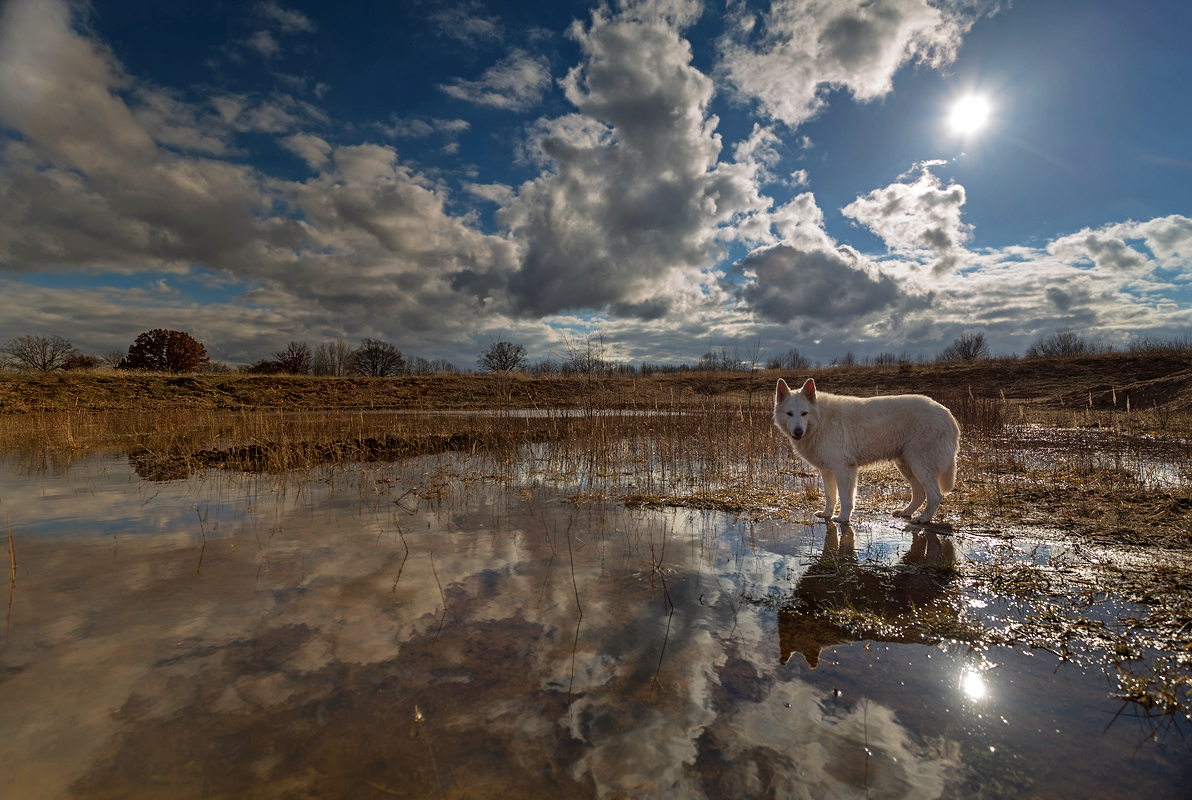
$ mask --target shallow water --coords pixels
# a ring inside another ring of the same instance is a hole
[[[1013,605],[897,565],[922,566],[951,556],[985,557],[983,540],[917,535],[899,524],[865,519],[851,530],[784,522],[753,523],[711,512],[632,510],[613,502],[577,502],[516,472],[498,474],[480,457],[436,456],[401,463],[327,467],[280,477],[209,470],[172,483],[142,481],[123,457],[91,457],[61,470],[36,471],[10,460],[0,462],[0,509],[6,514],[17,560],[0,655],[0,793],[7,797],[526,797],[1186,797],[1192,756],[1179,736],[1152,737],[1153,729],[1119,711],[1103,668],[1006,647],[983,652],[922,642],[903,631],[858,642],[804,612],[840,594],[886,614],[933,602],[990,620],[1014,612]],[[850,583],[816,568],[825,556],[847,566]]]

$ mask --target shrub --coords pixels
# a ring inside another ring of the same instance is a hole
[[[94,356],[76,352],[67,357],[62,366],[63,370],[72,371],[93,369],[100,365],[100,359]]]
[[[1076,356],[1081,355],[1091,355],[1108,352],[1113,348],[1086,341],[1083,337],[1076,333],[1070,328],[1058,329],[1054,334],[1041,337],[1028,346],[1025,354],[1027,358]]]
[[[942,362],[951,362],[955,361],[968,362],[988,359],[990,355],[990,349],[983,333],[975,333],[971,334],[963,334],[955,339],[952,344],[940,351],[936,360]]]

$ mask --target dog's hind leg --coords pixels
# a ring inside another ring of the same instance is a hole
[[[903,476],[907,479],[912,491],[910,502],[903,510],[894,512],[894,516],[907,517],[912,517],[914,513],[923,503],[926,498],[926,491],[923,483],[917,478],[907,462],[901,459],[896,459],[895,464]]]
[[[919,463],[911,463],[910,467],[926,491],[926,503],[921,514],[911,520],[916,523],[926,524],[931,521],[939,506],[942,499],[942,492],[940,486],[940,473],[937,468]]]
[[[826,469],[821,469],[820,472],[823,485],[824,499],[824,511],[816,512],[816,516],[822,517],[826,519],[831,519],[836,506],[837,492],[837,486],[835,478],[832,472]]]

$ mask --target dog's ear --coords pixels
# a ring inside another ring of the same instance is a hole
[[[780,403],[791,395],[791,391],[785,380],[780,378],[777,383],[776,390],[776,403]]]
[[[809,401],[814,402],[816,398],[816,390],[814,380],[809,378],[807,379],[802,387],[801,392]]]

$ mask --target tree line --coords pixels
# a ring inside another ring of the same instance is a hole
[[[186,332],[155,328],[138,335],[127,351],[113,350],[99,356],[85,354],[64,337],[27,335],[9,340],[2,351],[7,367],[37,372],[99,368],[176,373],[240,371],[249,374],[388,377],[466,372],[445,359],[407,358],[395,345],[380,339],[364,338],[356,348],[343,339],[325,341],[312,349],[306,342],[293,341],[267,358],[233,369],[224,364],[210,361],[204,345]],[[529,362],[525,346],[498,338],[483,348],[477,359],[477,370],[487,373],[521,372],[531,377],[611,377],[689,372],[749,372],[761,369],[797,372],[821,367],[794,347],[766,358],[759,339],[744,352],[723,346],[710,349],[693,364],[629,364],[609,358],[602,334],[597,332],[578,337],[563,336],[565,357]],[[897,366],[930,362],[976,362],[994,359],[985,333],[964,333],[932,357],[913,359],[906,354],[883,353],[859,358],[851,350],[830,362],[828,367]],[[1068,327],[1040,337],[1026,347],[1025,358],[1058,358],[1116,352],[1114,346],[1083,336]],[[1132,339],[1123,350],[1133,354],[1189,355],[1192,351],[1192,338],[1171,339],[1143,336]]]

